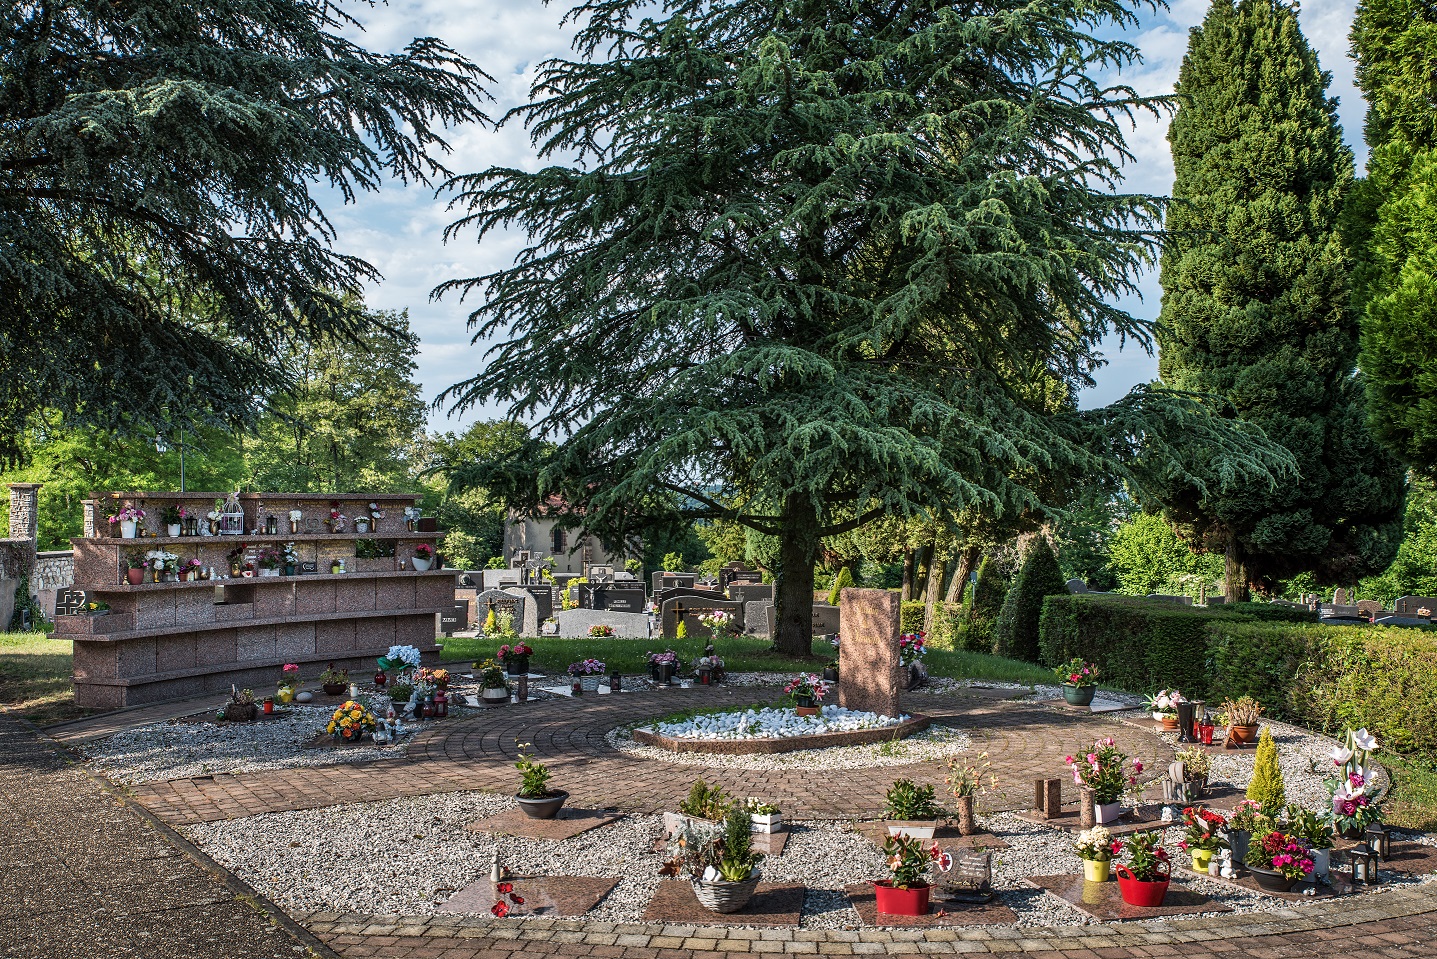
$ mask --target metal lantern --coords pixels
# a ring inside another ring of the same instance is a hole
[[[1363,837],[1367,846],[1383,861],[1389,860],[1391,853],[1391,833],[1379,822],[1374,821],[1367,826]]]
[[[1214,734],[1216,728],[1210,716],[1205,713],[1202,718],[1198,726],[1199,738],[1203,746],[1212,746]]]
[[[621,675],[617,670],[610,672],[609,683],[611,693],[618,693],[622,691],[622,684]]]
[[[1354,887],[1360,884],[1371,885],[1378,883],[1378,857],[1371,847],[1364,843],[1356,846],[1348,852],[1349,868],[1349,881]]]

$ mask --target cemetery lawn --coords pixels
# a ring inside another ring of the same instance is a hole
[[[72,642],[67,639],[56,639],[42,632],[26,633],[0,633],[0,706],[17,712],[37,725],[45,725],[89,714],[89,710],[80,709],[73,704],[72,669]]]
[[[1405,828],[1424,831],[1437,830],[1437,758],[1395,756],[1389,753],[1381,756],[1380,761],[1388,771],[1393,781],[1392,791],[1384,806],[1385,820],[1390,824]]]
[[[703,654],[704,640],[681,641],[542,637],[528,640],[535,651],[531,659],[531,668],[551,674],[563,674],[570,663],[593,657],[624,674],[647,673],[647,653],[673,647],[687,665]],[[1023,684],[1053,683],[1052,671],[1032,664],[974,652],[930,650],[924,660],[931,675]],[[772,652],[770,641],[753,637],[741,637],[719,643],[718,651],[730,672],[769,671],[817,671],[834,658],[834,651],[825,640],[815,640],[811,658],[795,658]],[[494,657],[501,642],[482,638],[454,636],[438,638],[443,647],[442,659],[452,662],[472,662]]]

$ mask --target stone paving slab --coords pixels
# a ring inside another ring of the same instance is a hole
[[[700,904],[689,880],[667,879],[659,882],[654,895],[644,914],[644,921],[652,923],[677,922],[773,927],[798,927],[806,887],[796,884],[772,884],[760,882],[754,896],[744,908],[734,913],[722,914],[709,911]]]
[[[1027,881],[1095,918],[1106,922],[1150,919],[1174,916],[1232,912],[1231,907],[1173,881],[1169,887],[1163,905],[1155,907],[1142,907],[1130,905],[1122,899],[1118,883],[1114,880],[1102,883],[1086,882],[1081,875],[1027,876]]]
[[[564,807],[554,819],[536,819],[528,816],[518,809],[507,810],[493,816],[473,821],[464,825],[467,831],[555,841],[565,840],[612,823],[620,818],[615,814],[599,810]]]
[[[928,915],[913,917],[878,913],[876,898],[871,882],[844,886],[844,892],[865,926],[933,929],[946,927],[982,925],[1010,924],[1016,921],[1016,913],[1010,908],[996,901],[985,904],[962,904],[932,901]]]
[[[515,911],[532,916],[581,916],[592,908],[618,884],[619,878],[605,878],[560,876],[544,877],[512,878],[513,892],[525,901],[522,905],[510,904]],[[508,895],[502,896],[497,892],[496,883],[486,878],[471,883],[456,892],[437,909],[441,912],[488,915],[498,899],[509,902]]]

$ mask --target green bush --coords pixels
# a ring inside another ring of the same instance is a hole
[[[960,604],[943,602],[935,606],[933,623],[928,638],[928,645],[934,649],[952,650],[961,648],[962,608]]]
[[[905,633],[910,633],[922,630],[926,613],[925,603],[917,601],[901,602],[900,613],[900,632]]]
[[[979,567],[978,578],[971,591],[971,601],[964,605],[959,644],[962,649],[975,652],[993,653],[993,625],[1000,612],[1008,589],[1008,585],[991,560],[985,556]]]
[[[1068,590],[1056,558],[1046,539],[1040,536],[1035,538],[1030,546],[1012,586],[1006,595],[993,629],[994,646],[998,656],[1030,662],[1039,662],[1039,625],[1044,599],[1051,595],[1068,595]]]
[[[1269,728],[1264,728],[1258,744],[1253,775],[1246,793],[1246,798],[1260,803],[1265,810],[1280,810],[1286,806],[1285,783],[1280,767],[1277,747]]]
[[[1237,614],[1256,621],[1292,622],[1297,623],[1317,623],[1318,615],[1315,610],[1273,603],[1251,602],[1243,602],[1223,605],[1214,608],[1220,611]]]
[[[854,586],[854,580],[849,567],[845,565],[840,570],[835,578],[828,597],[829,605],[839,606],[840,594],[843,588]]]

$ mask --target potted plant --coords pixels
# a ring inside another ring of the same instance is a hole
[[[128,551],[126,555],[126,582],[130,585],[140,585],[144,582],[145,568],[145,557],[143,552],[137,551]]]
[[[915,632],[902,634],[899,638],[899,654],[900,664],[905,674],[905,688],[913,689],[926,680],[927,675],[926,670],[921,661],[926,652],[926,631],[920,630]]]
[[[1265,835],[1275,827],[1273,818],[1265,812],[1260,802],[1244,799],[1238,803],[1228,823],[1228,836],[1233,862],[1240,865],[1244,861],[1251,837],[1255,835]]]
[[[1165,689],[1147,698],[1147,704],[1152,714],[1153,719],[1162,723],[1165,730],[1178,730],[1177,704],[1186,701],[1179,691]]]
[[[1188,807],[1183,810],[1186,832],[1180,846],[1191,854],[1193,871],[1206,874],[1213,857],[1217,851],[1229,845],[1222,835],[1228,824],[1226,819],[1218,813],[1198,807]]]
[[[102,601],[92,601],[85,604],[82,612],[85,615],[96,617],[109,615],[110,611],[108,604]]]
[[[808,716],[817,715],[821,709],[820,703],[828,693],[830,688],[829,684],[813,674],[800,673],[785,685],[784,691],[792,700],[797,716]]]
[[[822,677],[825,682],[832,683],[838,682],[839,678],[839,661],[834,659],[825,664],[823,671]]]
[[[337,669],[331,661],[320,675],[323,691],[328,695],[340,695],[345,692],[349,681],[347,669]]]
[[[284,558],[280,552],[272,548],[267,547],[258,554],[257,563],[260,569],[260,575],[266,577],[275,577],[280,575],[279,568],[282,564]]]
[[[908,779],[898,779],[890,786],[885,795],[885,817],[887,830],[890,836],[902,836],[915,839],[930,840],[934,837],[942,809],[935,801],[935,788],[931,786],[920,786]]]
[[[434,548],[430,545],[425,543],[421,543],[414,546],[412,561],[415,571],[428,571],[431,567],[435,554]]]
[[[755,831],[766,834],[770,834],[781,831],[783,827],[782,811],[778,806],[761,801],[754,797],[750,797],[746,802],[745,807],[750,817],[752,826]]]
[[[519,753],[515,766],[521,773],[520,787],[515,797],[521,809],[527,817],[538,819],[554,819],[568,797],[567,791],[548,788],[548,783],[552,775],[549,769],[533,757],[531,744],[519,742]]]
[[[596,659],[588,658],[569,665],[567,672],[576,682],[581,692],[592,693],[597,693],[602,675],[606,670],[606,664]]]
[[[187,514],[182,506],[171,504],[162,508],[162,520],[166,526],[167,536],[172,537],[179,537],[181,533],[181,528],[183,521]]]
[[[1206,791],[1208,778],[1211,770],[1212,761],[1210,755],[1201,748],[1194,746],[1176,750],[1175,760],[1182,765],[1182,773],[1188,799],[1200,799]]]
[[[233,686],[227,702],[219,714],[226,720],[244,722],[255,720],[258,708],[254,694],[251,689],[238,689]]]
[[[504,670],[493,660],[486,660],[481,663],[476,663],[475,668],[479,678],[481,690],[480,699],[487,706],[503,705],[509,703],[511,692],[508,686]]]
[[[1287,832],[1302,844],[1313,863],[1312,876],[1324,880],[1330,873],[1332,848],[1334,844],[1334,833],[1330,814],[1323,815],[1293,804],[1287,808]]]
[[[985,794],[988,788],[997,788],[997,776],[992,774],[987,752],[982,752],[977,758],[977,762],[970,762],[958,757],[950,757],[947,763],[949,774],[944,781],[954,799],[960,834],[967,836],[977,833],[975,810],[976,799]]]
[[[534,649],[522,640],[512,644],[501,645],[497,653],[497,661],[502,664],[508,676],[527,676],[529,671],[529,661]]]
[[[935,865],[943,872],[951,866],[951,856],[936,845],[912,836],[889,835],[882,849],[892,878],[873,881],[877,913],[904,916],[923,916],[928,913],[931,887],[925,878],[928,867]]]
[[[300,683],[299,674],[299,665],[290,663],[282,665],[282,677],[278,684],[275,698],[282,704],[287,704],[293,701],[297,688]]]
[[[1074,847],[1084,866],[1084,880],[1090,882],[1106,882],[1110,879],[1112,857],[1122,852],[1123,842],[1115,839],[1106,827],[1100,825],[1081,832]]]
[[[661,685],[670,684],[676,671],[678,662],[678,655],[671,648],[660,653],[648,652],[647,657],[651,676],[655,682]]]
[[[341,510],[339,501],[331,501],[329,513],[329,528],[331,533],[340,533],[344,532],[346,523],[346,518]]]
[[[671,839],[677,838],[687,827],[711,827],[726,819],[730,810],[736,803],[718,786],[710,787],[703,779],[694,781],[687,797],[679,802],[677,814],[664,812],[665,833]]]
[[[595,624],[589,627],[587,635],[591,638],[604,639],[614,638],[616,632],[612,626],[605,624]]]
[[[1095,741],[1090,749],[1076,756],[1067,756],[1066,760],[1075,782],[1091,791],[1093,799],[1097,821],[1104,824],[1115,822],[1122,815],[1121,798],[1129,786],[1136,786],[1136,777],[1144,770],[1141,761],[1133,760],[1131,774],[1127,770],[1128,757],[1117,748],[1112,736]]]
[[[1116,868],[1121,896],[1124,902],[1134,906],[1151,907],[1162,906],[1170,882],[1171,868],[1167,851],[1159,844],[1160,834],[1155,831],[1135,833],[1127,843],[1129,859],[1127,864],[1117,863]]]
[[[179,569],[179,579],[182,581],[199,581],[204,567],[202,561],[196,557],[181,563]]]
[[[1287,893],[1299,880],[1308,878],[1314,870],[1314,863],[1297,840],[1284,832],[1274,830],[1254,839],[1247,849],[1244,864],[1262,890],[1273,893]]]
[[[1238,745],[1247,745],[1253,742],[1257,737],[1259,717],[1263,710],[1262,706],[1251,696],[1243,696],[1236,700],[1226,700],[1221,707],[1223,716],[1228,728],[1228,739]]]
[[[1381,808],[1377,801],[1380,791],[1372,775],[1371,758],[1378,746],[1376,739],[1365,728],[1354,732],[1350,730],[1345,734],[1343,744],[1331,751],[1336,774],[1327,778],[1324,783],[1331,798],[1333,829],[1345,838],[1358,838],[1370,823],[1381,819]]]
[[[145,518],[146,514],[142,508],[132,506],[128,506],[108,517],[110,524],[119,524],[121,537],[127,539],[133,539],[137,537],[138,524]]]
[[[740,804],[734,804],[727,812],[721,825],[686,823],[676,837],[671,837],[671,848],[675,854],[660,870],[661,875],[675,876],[687,873],[698,902],[707,909],[720,913],[732,913],[742,909],[751,899],[761,878],[757,865],[763,857],[752,849],[752,835],[749,817]]]
[[[385,690],[394,706],[401,711],[410,701],[414,692],[413,685],[401,678],[397,678],[387,683]]]
[[[283,575],[287,576],[294,576],[299,562],[295,543],[291,542],[284,545],[282,552]]]
[[[1070,705],[1082,707],[1091,705],[1097,686],[1098,669],[1096,665],[1086,662],[1080,658],[1074,658],[1067,663],[1055,668],[1054,672],[1060,682],[1065,700]]]

